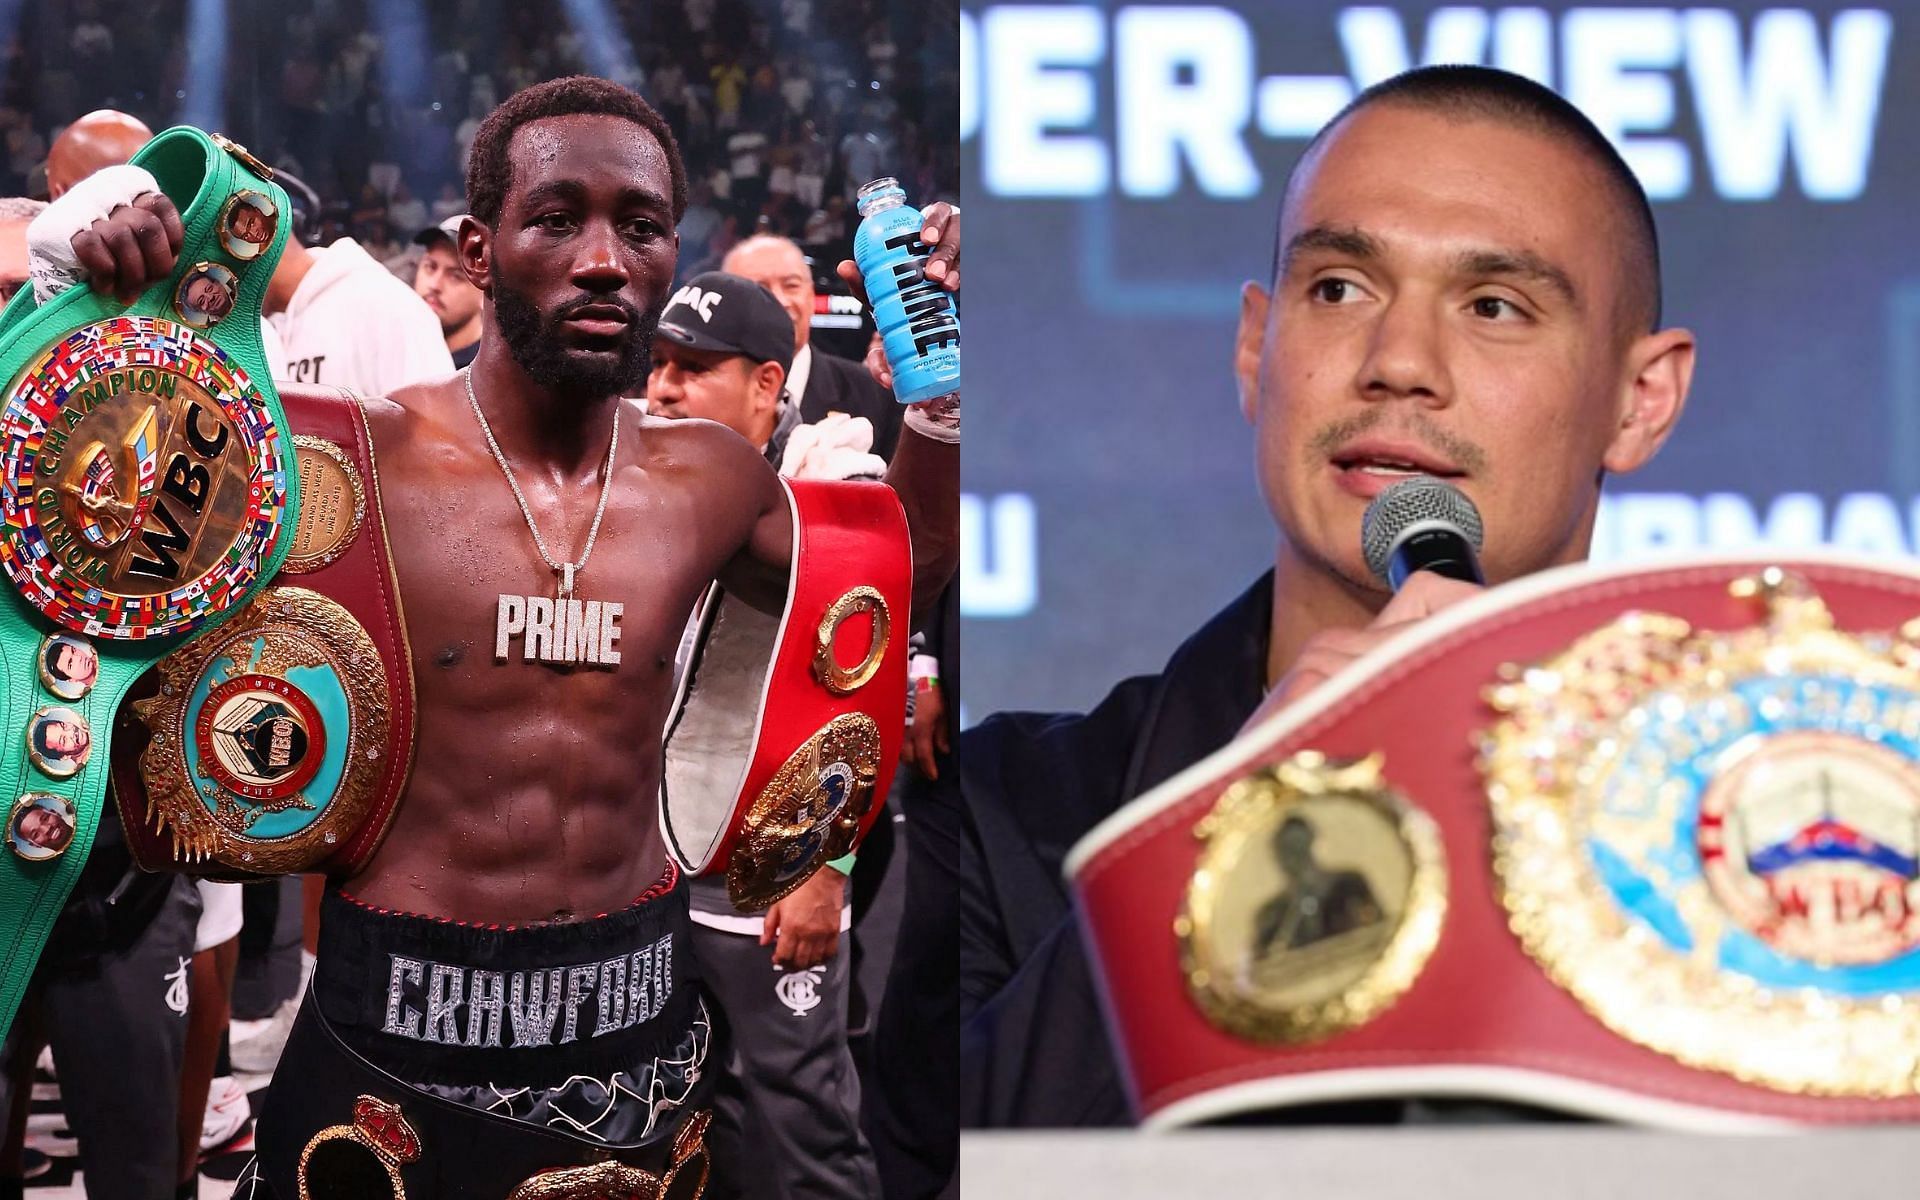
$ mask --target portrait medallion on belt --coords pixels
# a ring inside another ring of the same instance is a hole
[[[93,747],[91,727],[85,716],[75,709],[60,705],[48,705],[37,710],[28,721],[26,732],[27,753],[31,762],[41,773],[54,778],[67,778],[76,774],[88,763]]]
[[[288,498],[282,438],[255,383],[225,351],[183,325],[155,318],[121,317],[96,322],[72,334],[30,364],[10,386],[0,416],[0,564],[28,602],[66,631],[115,639],[139,639],[187,632],[233,604],[256,581],[276,542]]]
[[[1318,1040],[1371,1021],[1410,988],[1436,945],[1446,906],[1447,882],[1438,826],[1389,788],[1379,756],[1338,764],[1308,750],[1232,784],[1193,832],[1204,844],[1174,927],[1190,997],[1212,1023],[1252,1040],[1296,1043]]]
[[[1586,635],[1548,662],[1507,668],[1487,697],[1501,717],[1484,738],[1480,759],[1495,822],[1495,867],[1514,931],[1549,975],[1617,1034],[1686,1064],[1794,1094],[1890,1097],[1920,1094],[1920,647],[1915,626],[1898,635],[1841,632],[1815,590],[1793,575],[1772,570],[1732,586],[1757,605],[1762,620],[1747,629],[1700,631],[1669,615],[1632,613]]]
[[[213,633],[160,662],[160,695],[134,703],[134,711],[152,735],[140,765],[155,826],[170,831],[177,862],[212,861],[249,873],[277,873],[310,868],[339,850],[369,814],[391,749],[391,705],[386,676],[373,640],[343,607],[308,589],[276,585]]]
[[[7,821],[6,835],[9,846],[18,857],[30,862],[50,861],[63,855],[72,842],[77,831],[78,815],[73,802],[64,796],[41,792],[29,792],[16,801]]]
[[[224,250],[238,262],[247,263],[257,258],[270,247],[277,233],[279,213],[271,198],[260,192],[243,189],[234,194],[223,207],[216,225],[218,238]]]

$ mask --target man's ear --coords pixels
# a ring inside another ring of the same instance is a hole
[[[494,232],[469,214],[462,221],[455,239],[456,256],[461,269],[471,284],[483,292],[489,292],[491,285],[490,243]]]
[[[756,364],[750,377],[752,385],[752,403],[755,412],[768,412],[776,409],[785,384],[786,372],[777,362],[768,361]]]
[[[1628,375],[1621,390],[1616,428],[1602,461],[1607,472],[1619,474],[1630,472],[1650,461],[1669,437],[1685,405],[1695,364],[1695,337],[1686,329],[1667,329],[1638,338],[1629,351]]]
[[[1254,424],[1260,385],[1260,367],[1271,300],[1268,292],[1254,281],[1247,281],[1242,286],[1240,318],[1235,340],[1233,371],[1237,382],[1240,410],[1249,424]]]

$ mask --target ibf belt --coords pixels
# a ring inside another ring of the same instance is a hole
[[[784,612],[778,618],[756,612],[715,588],[704,607],[695,647],[684,673],[666,746],[661,812],[662,831],[675,858],[693,874],[725,870],[731,902],[745,912],[765,908],[798,887],[825,863],[850,851],[879,815],[904,735],[907,645],[912,569],[904,516],[890,487],[874,483],[783,480],[791,498],[793,565]]]
[[[1734,1130],[1804,1123],[1920,1120],[1920,571],[1830,555],[1627,568],[1569,567],[1500,587],[1418,625],[1273,720],[1115,814],[1076,845],[1067,866],[1138,1115],[1151,1125],[1178,1125],[1261,1108],[1362,1097],[1468,1094],[1681,1129]]]
[[[113,769],[117,802],[134,859],[144,868],[239,880],[312,870],[346,878],[364,866],[380,843],[408,777],[414,741],[414,696],[410,653],[384,526],[374,448],[361,404],[348,392],[287,384],[281,393],[293,435],[302,503],[287,560],[274,583],[220,628],[161,660],[118,713]]]
[[[270,579],[287,553],[298,504],[285,418],[267,372],[260,339],[261,302],[287,236],[285,195],[258,160],[219,136],[180,126],[155,137],[136,157],[181,212],[186,236],[176,270],[127,307],[78,285],[40,307],[24,288],[0,318],[0,377],[6,388],[0,416],[0,564],[11,583],[0,624],[0,678],[10,750],[0,754],[0,801],[10,805],[0,869],[0,1028],[9,1024],[50,928],[91,849],[108,777],[114,713],[132,681],[158,658],[221,622]]]

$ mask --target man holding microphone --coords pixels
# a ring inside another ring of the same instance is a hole
[[[1475,585],[1419,571],[1395,594],[1375,578],[1361,551],[1361,516],[1379,492],[1410,477],[1436,476],[1472,499],[1488,530],[1479,564],[1489,585],[1585,558],[1605,475],[1638,469],[1664,444],[1686,401],[1695,351],[1689,332],[1660,327],[1657,237],[1645,194],[1616,151],[1580,112],[1537,83],[1482,67],[1415,70],[1366,91],[1320,132],[1295,169],[1282,204],[1271,287],[1245,284],[1233,365],[1243,411],[1253,432],[1259,479],[1279,534],[1273,570],[1179,648],[1162,675],[1124,681],[1090,714],[1000,714],[961,738],[969,825],[962,882],[963,1122],[975,1125],[1121,1124],[1131,1119],[1060,869],[1067,847],[1106,815],[1224,745],[1244,728],[1292,703],[1407,625],[1477,592]]]

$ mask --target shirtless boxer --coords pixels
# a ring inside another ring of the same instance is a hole
[[[295,1166],[314,1196],[383,1168],[346,1139],[309,1140],[352,1119],[324,1091],[342,1061],[386,1072],[465,1111],[487,1109],[470,1144],[431,1146],[433,1196],[476,1185],[505,1196],[517,1179],[472,1177],[508,1141],[565,1134],[653,1166],[698,1097],[710,1026],[683,957],[686,885],[669,863],[651,799],[658,791],[675,648],[696,599],[715,578],[746,603],[780,612],[793,548],[788,500],[769,465],[747,442],[717,424],[649,419],[621,394],[638,390],[654,325],[671,292],[686,179],[668,127],[634,92],[581,77],[537,85],[503,103],[477,134],[467,181],[472,217],[460,230],[460,264],[487,298],[487,327],[471,371],[365,402],[417,683],[417,744],[410,784],[380,851],[364,872],[327,896],[316,976],[259,1127],[260,1161],[238,1194],[295,1196]],[[958,450],[933,413],[913,413],[889,474],[913,528],[916,602],[935,598],[955,562]],[[555,667],[494,654],[499,597],[558,595],[623,603],[617,667]],[[141,284],[174,265],[154,242],[178,216],[149,197],[75,239],[75,248],[103,290]],[[957,224],[936,207],[927,236],[950,278],[957,262]]]

